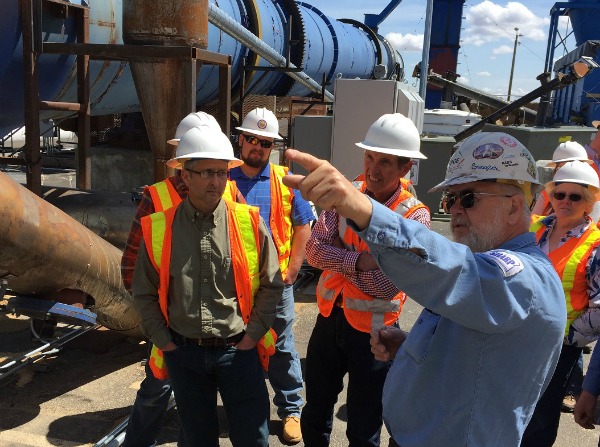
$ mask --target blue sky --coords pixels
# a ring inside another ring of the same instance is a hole
[[[546,0],[530,0],[519,2],[502,2],[465,0],[461,36],[461,49],[459,53],[457,72],[461,75],[460,81],[496,95],[506,96],[508,88],[515,35],[515,27],[519,28],[520,44],[517,49],[512,90],[512,100],[540,86],[535,77],[543,72],[550,19],[549,12],[555,2]],[[380,26],[379,33],[387,38],[400,52],[404,60],[409,82],[414,83],[414,79],[409,77],[415,64],[421,59],[426,5],[426,0],[403,0]],[[314,5],[327,15],[336,18],[349,18],[364,21],[364,13],[378,14],[388,5],[388,0],[366,2],[362,0],[303,0]],[[562,19],[559,28],[564,36],[571,25]],[[575,49],[575,42],[569,41],[569,50]],[[563,56],[562,52],[556,51],[555,58]]]

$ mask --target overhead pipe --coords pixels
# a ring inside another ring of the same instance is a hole
[[[298,69],[295,65],[287,60],[245,28],[235,21],[214,4],[209,4],[208,18],[209,22],[241,43],[276,67],[288,67],[292,69]],[[320,94],[322,90],[321,86],[304,72],[296,72],[290,71],[288,75],[314,93]],[[334,96],[329,92],[325,90],[325,99],[332,101]]]
[[[458,83],[444,78],[438,74],[434,73],[427,76],[427,81],[430,85],[434,85],[443,88],[447,88],[452,91],[455,95],[462,96],[475,100],[494,108],[504,108],[511,103],[489,94],[483,91],[467,85]],[[524,107],[520,107],[520,109],[524,114],[526,120],[534,120],[537,114],[537,111]]]
[[[320,94],[322,74],[326,74],[326,100],[332,100],[333,82],[337,77],[371,79],[375,65],[381,64],[387,68],[388,78],[405,79],[402,57],[385,39],[360,22],[332,19],[307,2],[292,0],[208,0],[213,21],[229,17],[228,22],[235,27],[237,35],[251,46],[259,61],[249,60],[248,65],[258,65],[265,70],[270,64],[278,68],[258,77],[249,71],[247,86],[256,95],[291,96],[305,96],[314,93]],[[24,113],[23,90],[22,32],[19,17],[19,1],[11,1],[0,16],[0,102],[4,106],[0,110],[0,137],[22,126]],[[90,60],[88,75],[90,82],[90,110],[92,116],[137,112],[141,111],[129,63],[125,61]],[[38,58],[40,78],[40,99],[44,101],[76,103],[75,56],[44,53]],[[126,6],[125,0],[111,2],[91,1],[89,43],[120,45],[125,31],[120,8]],[[231,80],[233,88],[241,85],[245,59],[249,57],[250,49],[210,22],[208,28],[208,51],[229,55],[231,59]],[[73,43],[77,26],[73,15],[66,15],[59,2],[44,1],[42,5],[43,43]],[[219,67],[205,64],[197,75],[195,100],[198,108],[219,100]],[[53,119],[58,122],[73,112],[44,111],[40,114],[42,119]],[[281,68],[290,49],[290,67],[300,67],[303,73],[291,73],[291,77],[284,74]],[[165,9],[166,0],[151,3],[153,8]],[[289,36],[284,32],[291,22],[291,39],[296,45],[289,46]],[[148,1],[134,0],[146,9]],[[83,0],[64,0],[64,3],[77,3]],[[158,136],[151,139],[159,141]]]

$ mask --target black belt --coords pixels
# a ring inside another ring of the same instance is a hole
[[[238,334],[231,337],[225,338],[214,337],[202,338],[194,338],[184,337],[179,334],[173,333],[175,339],[179,338],[187,343],[191,343],[206,347],[232,347],[238,344],[244,336],[245,332],[242,332]]]

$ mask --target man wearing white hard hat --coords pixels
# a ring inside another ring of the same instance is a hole
[[[231,170],[230,177],[248,204],[259,207],[262,218],[268,223],[269,229],[280,255],[280,265],[285,285],[281,301],[278,306],[276,319],[273,328],[278,336],[275,356],[270,359],[268,377],[274,392],[273,402],[277,408],[277,415],[281,418],[283,439],[291,444],[301,442],[300,421],[300,413],[303,402],[302,392],[303,383],[300,359],[295,347],[293,328],[295,314],[293,286],[305,257],[305,246],[310,233],[310,223],[316,218],[309,203],[296,191],[289,188],[282,183],[282,178],[289,173],[288,168],[268,162],[275,140],[280,140],[278,122],[274,113],[265,108],[255,108],[246,115],[240,127],[239,143],[240,157],[245,163],[241,166]]]
[[[161,427],[161,423],[167,410],[172,393],[170,381],[166,379],[162,380],[154,377],[147,363],[145,367],[146,376],[140,385],[130,414],[123,446],[128,447],[146,447],[155,443]],[[175,174],[162,181],[144,188],[130,231],[121,261],[121,271],[123,283],[127,291],[131,293],[132,280],[134,268],[142,237],[142,231],[140,223],[142,217],[152,214],[157,211],[163,211],[178,204],[187,197],[188,189],[180,174],[180,170]],[[189,113],[180,123],[176,129],[175,138],[166,142],[177,147],[182,136],[191,128],[199,126],[208,127],[220,131],[220,127],[214,117],[204,112]],[[241,201],[240,197],[236,192],[234,185],[228,182],[226,190],[230,198],[235,197],[237,201]]]
[[[307,446],[328,445],[333,423],[333,410],[342,389],[344,376],[348,373],[347,406],[347,435],[349,445],[379,446],[382,423],[382,407],[381,400],[384,382],[391,363],[375,360],[370,349],[370,331],[384,324],[395,325],[407,296],[383,274],[365,243],[346,223],[334,209],[321,214],[307,244],[307,261],[313,266],[323,270],[317,288],[317,300],[320,312],[308,344],[305,375],[307,401],[302,413],[301,421],[303,438]],[[353,182],[356,189],[402,217],[420,222],[425,228],[430,226],[430,213],[427,207],[415,198],[403,185],[401,180],[409,171],[413,160],[426,158],[420,151],[420,135],[411,120],[398,113],[383,115],[371,125],[363,142],[356,143],[357,148],[348,150],[364,150],[362,181]]]
[[[564,339],[558,363],[548,386],[537,403],[533,416],[527,427],[521,443],[522,447],[549,447],[554,444],[558,431],[562,404],[570,378],[586,344],[596,340],[600,332],[600,314],[598,314],[600,299],[600,232],[589,214],[597,200],[600,189],[600,181],[594,169],[587,163],[579,161],[569,161],[557,170],[552,180],[545,185],[554,211],[549,216],[534,218],[530,230],[535,232],[538,245],[549,258],[562,281],[564,292],[565,308],[567,312],[567,321],[564,331]]]
[[[275,318],[275,311],[283,286],[277,252],[265,224],[256,208],[223,198],[229,169],[244,163],[235,157],[229,138],[219,131],[205,127],[194,127],[184,134],[179,143],[176,156],[166,164],[180,170],[182,179],[188,188],[188,197],[177,206],[142,218],[143,238],[137,258],[132,285],[135,305],[141,317],[143,330],[155,347],[149,360],[154,377],[170,376],[175,396],[185,444],[191,446],[218,445],[219,433],[217,397],[219,391],[228,417],[230,438],[233,446],[268,446],[269,401],[263,371],[275,349],[275,334],[270,328]]]
[[[383,395],[383,413],[386,426],[395,443],[403,447],[444,446],[518,446],[538,399],[549,382],[560,353],[566,319],[564,299],[561,283],[551,263],[536,245],[534,235],[528,231],[530,222],[529,206],[539,185],[535,162],[527,149],[513,137],[502,132],[478,133],[466,139],[451,157],[444,180],[433,189],[445,191],[444,205],[451,215],[452,242],[421,224],[405,218],[358,191],[329,163],[298,151],[288,150],[286,156],[310,172],[306,177],[294,176],[285,181],[322,209],[335,209],[366,243],[379,267],[391,281],[425,308],[408,334],[392,326],[372,331],[372,351],[379,360],[386,361],[395,358],[386,380]]]

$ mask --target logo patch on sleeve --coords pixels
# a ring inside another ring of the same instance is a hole
[[[516,274],[524,269],[524,265],[516,255],[512,253],[508,253],[503,251],[490,251],[483,253],[481,255],[497,264],[503,272],[505,277],[509,277]]]

